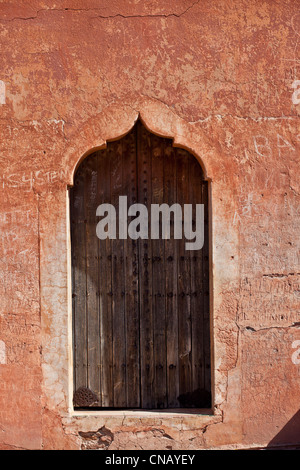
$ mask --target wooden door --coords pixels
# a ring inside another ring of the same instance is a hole
[[[195,157],[185,150],[173,147],[171,140],[153,135],[138,121],[132,131],[120,140],[108,143],[107,149],[101,150],[86,158],[77,170],[73,187],[70,191],[72,260],[74,375],[74,406],[78,408],[137,408],[148,409],[210,407],[210,357],[208,195],[207,182],[203,180],[202,170]],[[119,196],[127,196],[128,206],[137,203],[145,205],[149,211],[149,228],[151,223],[151,204],[205,204],[205,246],[199,251],[186,251],[186,239],[151,239],[151,232],[148,239],[124,239],[117,234],[115,239],[100,240],[95,233],[99,219],[96,215],[97,206],[104,203],[112,204],[118,213]]]

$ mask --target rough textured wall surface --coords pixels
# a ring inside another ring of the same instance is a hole
[[[300,373],[299,197],[300,105],[300,23],[299,0],[190,0],[166,1],[118,0],[29,0],[9,0],[0,2],[0,202],[0,449],[79,449],[83,448],[124,449],[182,449],[300,445],[299,387]],[[214,415],[124,414],[75,415],[72,410],[69,281],[67,186],[72,184],[74,170],[84,155],[129,131],[139,115],[150,130],[160,135],[174,137],[175,145],[185,146],[199,158],[211,183],[212,247],[212,314]]]

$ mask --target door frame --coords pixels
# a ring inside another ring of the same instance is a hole
[[[108,413],[106,410],[93,410],[93,408],[82,411],[78,411],[73,405],[74,383],[74,375],[73,377],[74,364],[73,343],[72,336],[73,332],[72,307],[72,274],[71,251],[70,205],[70,189],[73,185],[74,177],[77,169],[81,163],[85,158],[99,150],[107,148],[107,143],[118,140],[128,134],[134,126],[138,118],[148,131],[160,137],[172,139],[174,147],[182,148],[186,150],[195,157],[201,166],[203,173],[203,178],[208,184],[208,209],[209,231],[209,300],[210,310],[209,314],[210,318],[210,335],[211,391],[211,400],[212,404],[211,409],[204,410],[206,415],[214,415],[215,411],[215,401],[214,346],[213,311],[213,234],[212,225],[213,227],[212,212],[212,179],[207,174],[207,169],[202,160],[191,147],[178,142],[176,138],[171,136],[167,133],[153,131],[145,122],[141,113],[138,113],[130,127],[119,135],[106,140],[101,146],[94,146],[84,153],[72,166],[71,180],[71,184],[68,184],[67,193],[67,230],[68,274],[68,310],[69,350],[69,362],[68,373],[69,379],[68,408],[69,412],[72,416],[93,415],[104,415]],[[188,409],[178,408],[176,415],[182,413],[186,414],[190,411],[193,414],[200,411],[196,409]],[[130,415],[132,413],[136,416],[137,411],[123,410],[117,410],[113,413],[125,413]],[[155,410],[157,413],[171,416],[167,409]],[[147,410],[140,409],[139,413],[148,413]]]
[[[210,354],[210,367],[211,385],[210,390],[211,394],[212,406],[213,408],[213,390],[212,371],[213,367],[212,356],[212,326],[211,303],[211,289],[212,285],[211,260],[211,251],[212,247],[211,240],[211,186],[210,183],[212,182],[205,178],[205,173],[201,164],[200,165],[202,172],[202,180],[208,182],[207,188],[208,204],[208,221],[209,225],[208,229],[209,235],[208,245],[209,251],[209,294],[210,302],[209,309],[210,329],[209,327],[211,353]],[[71,236],[70,235],[71,230],[70,225],[70,214],[69,212],[68,217],[69,227],[68,225],[69,235],[69,258],[72,260]],[[69,378],[72,378],[73,387],[72,392],[74,392],[74,347],[72,341],[72,376]],[[92,150],[77,164],[74,177],[79,167],[85,159],[97,152],[97,150]],[[72,305],[72,264],[71,266],[71,292],[69,292],[69,301]],[[116,138],[107,141],[105,146],[101,149],[107,148],[107,143],[117,141],[124,137],[123,134],[120,139]],[[70,192],[71,188],[68,189],[68,211],[70,211]],[[96,410],[91,407],[86,407],[86,412],[92,412]],[[140,120],[142,125],[152,134],[154,133],[146,127],[141,119]],[[178,410],[193,410],[193,408],[184,408],[179,407]],[[72,319],[71,323],[73,332],[74,327],[73,322],[73,310],[71,314]],[[136,124],[136,121],[131,129],[125,134],[125,136],[131,132]],[[191,151],[186,151],[191,157],[195,158]],[[161,410],[157,409],[160,412],[165,412],[170,408],[166,408]],[[146,411],[146,408],[138,408],[142,411]],[[71,397],[73,397],[73,393],[70,393]],[[99,411],[101,411],[101,406],[99,406]],[[71,407],[76,410],[76,408],[73,408],[73,402]],[[199,160],[196,157],[196,159],[199,164]],[[182,146],[178,146],[176,147],[182,148]],[[164,137],[160,135],[159,137]]]

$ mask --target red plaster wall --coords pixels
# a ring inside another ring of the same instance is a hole
[[[123,0],[23,1],[9,0],[0,2],[0,79],[4,84],[0,90],[0,449],[77,449],[95,445],[101,448],[196,448],[300,445],[299,391],[300,363],[296,345],[300,338],[299,198],[300,100],[300,61],[300,13],[298,0],[241,0],[161,1]],[[64,303],[54,297],[55,286],[65,285],[66,271],[51,270],[53,259],[65,250],[66,225],[64,209],[66,188],[71,182],[74,169],[84,154],[110,137],[116,138],[131,128],[139,112],[153,131],[176,137],[178,142],[195,152],[203,162],[212,183],[214,303],[213,313],[215,401],[216,419],[208,425],[186,420],[158,426],[150,420],[105,421],[105,428],[96,421],[90,425],[68,415],[66,377],[61,378],[58,370],[68,370],[55,344],[64,349],[65,331],[56,318],[64,322]]]

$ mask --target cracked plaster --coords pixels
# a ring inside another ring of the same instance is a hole
[[[47,7],[43,1],[0,3],[0,18],[3,55],[1,78],[6,86],[6,99],[0,110],[1,151],[0,155],[1,227],[0,340],[5,343],[5,364],[0,364],[0,448],[80,448],[101,443],[104,426],[110,437],[104,444],[110,449],[172,448],[176,449],[256,447],[266,445],[299,409],[299,367],[291,362],[292,343],[299,338],[299,178],[299,107],[291,103],[291,85],[299,70],[297,59],[297,2],[290,0],[284,5],[268,1],[261,5],[234,0],[234,8],[220,0],[216,6],[206,2],[165,2],[155,2],[146,10],[140,2],[101,2],[101,8],[95,8],[95,2],[78,2],[71,8],[63,0]],[[72,408],[72,366],[67,188],[72,185],[74,173],[83,157],[130,130],[139,115],[151,132],[174,139],[174,144],[188,149],[200,161],[211,188],[212,297],[213,373],[214,413],[210,415],[151,413],[74,414]],[[93,16],[98,10],[105,21],[99,31]]]

